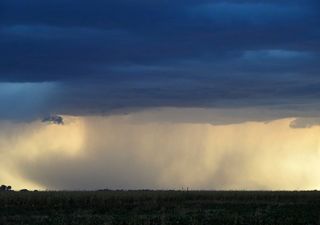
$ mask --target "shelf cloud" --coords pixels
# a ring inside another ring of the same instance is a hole
[[[303,1],[269,1],[265,3],[258,1],[231,1],[227,0],[211,1],[204,0],[172,1],[113,1],[104,2],[96,0],[90,2],[83,0],[76,2],[64,1],[46,2],[35,0],[24,3],[14,0],[1,2],[0,45],[2,50],[0,54],[0,82],[13,83],[36,83],[44,88],[48,82],[59,84],[59,88],[51,94],[51,104],[43,103],[45,110],[32,117],[44,116],[50,114],[89,115],[157,107],[200,107],[204,108],[256,106],[261,105],[270,106],[281,105],[285,108],[298,109],[304,104],[314,105],[319,97],[319,45],[318,41],[319,3],[311,0]],[[30,112],[27,106],[22,111]],[[12,95],[11,99],[20,97]]]

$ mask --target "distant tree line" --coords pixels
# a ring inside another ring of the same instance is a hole
[[[1,185],[0,187],[0,191],[11,191],[12,189],[12,187],[11,186]]]

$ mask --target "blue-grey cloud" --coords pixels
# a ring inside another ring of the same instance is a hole
[[[23,2],[16,0],[3,0],[0,4],[0,82],[27,83],[56,82],[60,87],[50,94],[50,102],[43,103],[37,115],[50,112],[61,114],[72,114],[103,113],[126,108],[169,107],[203,107],[256,106],[261,105],[300,109],[303,103],[314,106],[320,94],[319,41],[320,6],[317,1],[309,0],[280,1],[224,0],[149,1],[145,0],[103,1],[99,0],[87,1],[46,1],[34,0]],[[18,96],[8,96],[6,105]],[[0,116],[9,114],[1,108]],[[26,107],[32,115],[35,111]]]
[[[0,120],[2,119],[9,120],[28,121],[39,118],[47,114],[53,110],[52,106],[53,94],[57,86],[55,83],[51,83],[45,82],[47,83],[0,83]]]

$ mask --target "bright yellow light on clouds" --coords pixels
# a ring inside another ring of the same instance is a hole
[[[71,157],[76,156],[81,153],[85,138],[85,129],[84,124],[81,118],[71,117],[66,117],[65,120],[67,121],[65,126],[38,122],[28,125],[29,124],[24,125],[23,134],[17,138],[13,148],[13,154],[14,154],[32,159],[42,155],[42,154],[59,153],[65,157]]]
[[[66,122],[65,126],[37,122],[20,124],[18,123],[4,123],[0,125],[3,129],[0,133],[0,148],[1,164],[0,181],[5,180],[13,186],[17,188],[27,187],[32,189],[43,188],[42,186],[26,180],[19,176],[19,171],[17,171],[17,164],[21,161],[27,161],[30,163],[37,163],[38,160],[41,160],[44,155],[49,155],[53,154],[63,158],[67,157],[70,158],[76,158],[80,156],[82,151],[85,139],[85,129],[83,121],[81,118],[73,117],[65,117]]]
[[[183,123],[147,122],[137,121],[129,115],[120,115],[107,117],[65,117],[66,124],[63,126],[46,124],[38,122],[27,124],[1,124],[0,139],[0,149],[1,165],[0,180],[10,184],[15,187],[62,188],[109,187],[114,188],[178,188],[182,186],[198,189],[315,189],[320,187],[320,128],[316,126],[305,129],[294,129],[289,126],[293,118],[282,119],[267,123],[259,122],[251,122],[227,125],[214,125],[202,123]]]
[[[156,187],[174,188],[185,186],[197,188],[242,189],[293,189],[316,188],[320,185],[320,174],[317,169],[320,164],[320,159],[318,150],[320,133],[320,129],[316,127],[305,129],[292,129],[289,125],[294,118],[283,119],[267,123],[259,122],[250,122],[238,124],[214,126],[209,124],[165,123],[143,123],[139,124],[125,116],[113,116],[115,117],[103,118],[99,117],[86,119],[91,134],[94,138],[94,148],[97,152],[92,155],[103,155],[106,159],[110,158],[119,165],[123,165],[124,170],[135,160],[147,170],[157,170]],[[143,169],[139,173],[146,173]],[[127,155],[129,159],[122,156]]]

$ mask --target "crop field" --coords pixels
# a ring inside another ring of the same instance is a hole
[[[315,225],[320,224],[320,192],[315,191],[293,192],[270,192],[236,191],[106,191],[84,192],[19,192],[9,191],[0,193],[0,225],[111,225],[172,225],[176,224],[187,225],[285,225]]]

